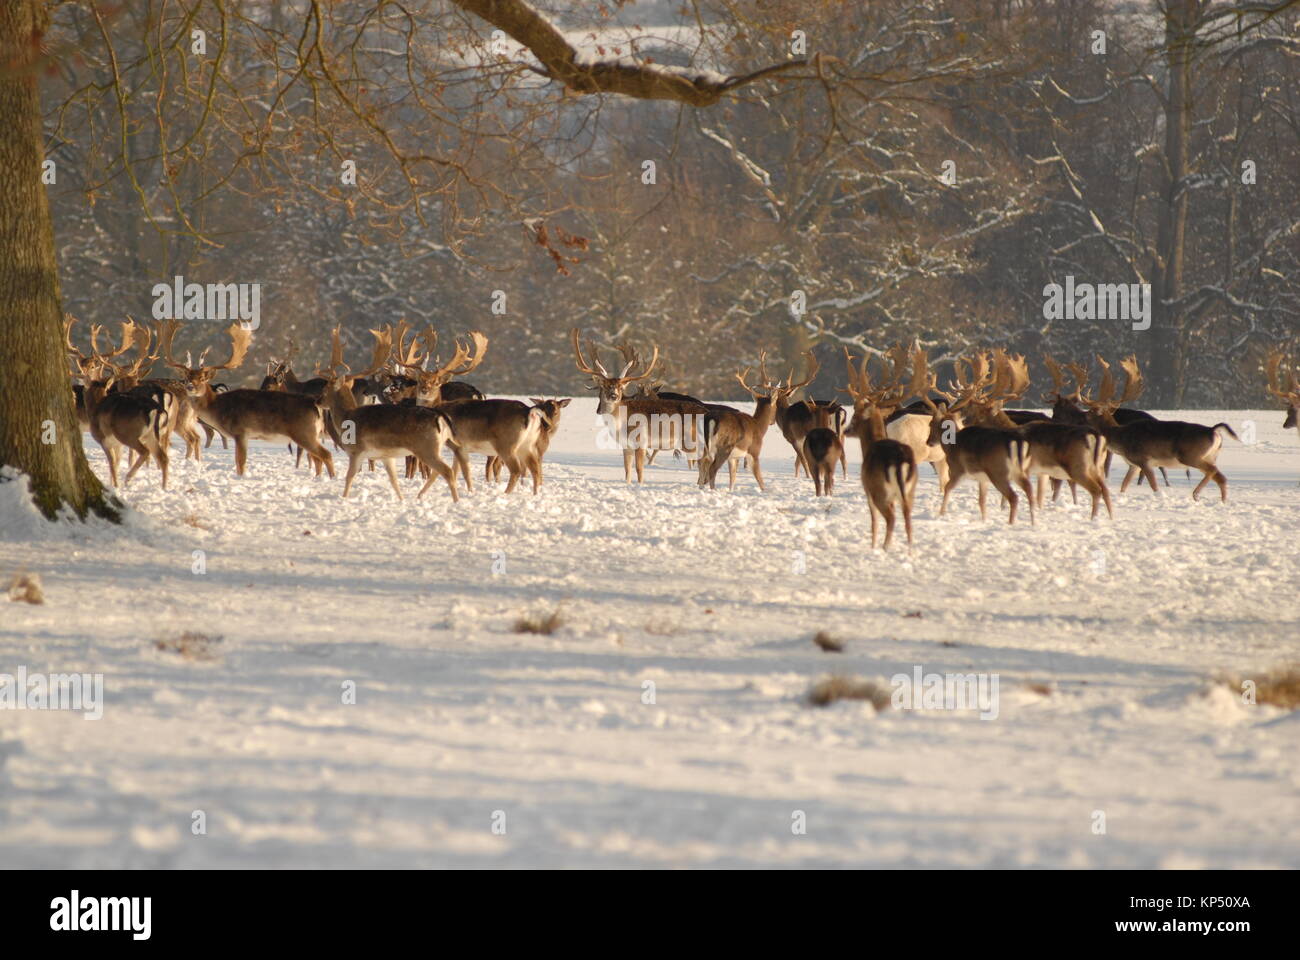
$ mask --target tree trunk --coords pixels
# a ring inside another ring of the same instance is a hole
[[[1159,218],[1156,258],[1152,271],[1152,320],[1147,368],[1153,389],[1146,402],[1155,408],[1176,408],[1182,406],[1186,379],[1186,318],[1179,308],[1166,305],[1182,295],[1188,193],[1184,186],[1189,170],[1189,144],[1192,108],[1191,82],[1193,45],[1199,12],[1199,0],[1169,0],[1165,15],[1168,80],[1165,110],[1165,151],[1166,175]]]
[[[61,308],[53,232],[48,200],[42,180],[43,142],[35,61],[47,21],[43,0],[10,0],[0,5],[0,330],[0,464],[14,467],[29,476],[34,500],[44,515],[52,519],[66,506],[84,520],[89,512],[119,520],[121,503],[106,493],[85,460],[63,344]]]

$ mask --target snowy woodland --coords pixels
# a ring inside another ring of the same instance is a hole
[[[1300,187],[1300,3],[1295,0],[602,0],[149,0],[120,4],[17,0],[0,8],[0,864],[13,868],[1300,868]]]

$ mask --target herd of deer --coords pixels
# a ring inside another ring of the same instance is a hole
[[[910,544],[919,464],[930,461],[939,479],[944,515],[953,489],[967,476],[978,483],[981,518],[990,484],[1002,495],[1014,524],[1022,491],[1032,520],[1049,481],[1055,501],[1063,481],[1090,494],[1094,520],[1102,504],[1113,518],[1107,478],[1114,453],[1129,464],[1120,492],[1136,477],[1158,491],[1155,470],[1177,465],[1202,472],[1193,498],[1213,479],[1226,502],[1228,481],[1215,465],[1224,433],[1237,438],[1229,425],[1160,420],[1125,405],[1140,396],[1144,383],[1135,357],[1120,361],[1124,385],[1118,392],[1109,364],[1098,356],[1102,376],[1094,392],[1085,367],[1044,358],[1056,386],[1045,397],[1050,413],[1005,408],[1022,397],[1030,383],[1025,358],[999,350],[979,352],[955,365],[955,376],[941,390],[923,348],[896,344],[875,364],[844,351],[852,416],[837,401],[792,400],[819,372],[811,350],[803,379],[771,380],[763,353],[753,383],[749,366],[735,376],[754,400],[753,413],[667,391],[650,379],[659,360],[658,347],[647,364],[632,347],[621,346],[623,365],[611,374],[591,340],[584,346],[575,327],[571,335],[576,364],[598,395],[597,413],[608,423],[624,455],[625,480],[642,482],[645,464],[662,450],[684,455],[698,468],[698,483],[712,488],[725,462],[733,488],[738,466],[747,465],[762,491],[761,450],[767,431],[775,423],[795,451],[795,474],[808,473],[817,496],[832,494],[837,464],[847,477],[846,442],[856,437],[862,450],[862,483],[870,507],[874,548],[881,517],[885,524],[884,548],[891,543],[898,509]],[[405,457],[407,478],[418,470],[426,479],[418,498],[441,476],[457,500],[457,472],[472,491],[468,453],[487,454],[485,477],[496,479],[505,466],[511,493],[522,476],[531,476],[534,493],[542,483],[542,461],[569,399],[489,400],[469,383],[451,380],[481,365],[489,339],[474,331],[445,364],[437,359],[437,336],[431,327],[418,334],[405,322],[370,331],[375,343],[367,366],[356,372],[346,363],[340,329],[333,330],[330,361],[305,382],[292,373],[293,346],[284,359],[271,362],[259,389],[227,389],[213,377],[243,364],[252,333],[237,324],[229,327],[230,357],[222,364],[173,359],[174,320],[149,328],[129,320],[121,325],[120,343],[99,349],[103,327],[91,327],[89,356],[73,345],[69,318],[64,337],[74,365],[78,416],[104,450],[115,486],[122,446],[133,452],[123,484],[151,459],[159,465],[166,488],[170,439],[175,432],[195,460],[216,435],[234,440],[236,472],[244,475],[250,439],[286,440],[332,478],[335,468],[324,438],[348,455],[344,498],[363,462],[382,461],[397,498],[402,499],[394,458]],[[1274,349],[1266,364],[1269,391],[1287,406],[1286,428],[1296,426],[1300,395],[1295,369]],[[179,374],[171,379],[146,378],[159,359]],[[455,467],[442,458],[450,450]]]

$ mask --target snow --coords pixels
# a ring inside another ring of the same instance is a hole
[[[974,485],[961,487],[942,519],[933,471],[923,468],[914,549],[869,550],[869,516],[853,464],[830,502],[816,502],[775,428],[765,442],[766,496],[742,473],[735,493],[699,491],[684,465],[662,455],[642,488],[623,484],[620,454],[596,447],[593,400],[579,398],[565,413],[540,496],[481,486],[454,505],[441,482],[422,500],[395,501],[382,470],[360,476],[351,501],[340,500],[342,480],[316,480],[278,444],[256,445],[242,480],[218,443],[198,466],[174,450],[171,490],[159,491],[157,469],[142,470],[125,496],[134,508],[125,527],[44,524],[15,483],[0,483],[0,588],[15,571],[41,575],[46,604],[0,603],[0,673],[103,673],[106,703],[99,721],[68,711],[0,710],[0,861],[9,867],[854,866],[1005,867],[1300,867],[1298,713],[1247,704],[1214,676],[1246,676],[1300,658],[1296,572],[1300,567],[1300,443],[1277,411],[1198,411],[1176,415],[1205,423],[1254,421],[1258,443],[1225,442],[1220,464],[1230,479],[1230,503],[1222,506],[1212,485],[1195,504],[1182,474],[1159,500],[1145,486],[1116,497],[1116,521],[1089,522],[1086,497],[1009,528],[991,498],[989,522],[979,522]],[[809,707],[809,686],[832,671],[881,683],[919,666],[931,673],[997,673],[1001,686],[997,719],[970,712],[881,710],[862,700]],[[518,618],[558,611],[563,624],[551,635],[513,632]],[[823,653],[810,640],[821,629],[845,641],[844,654]],[[199,633],[190,659],[156,643]],[[92,464],[104,476],[102,453],[87,439]],[[193,833],[194,812],[203,811],[207,833]]]

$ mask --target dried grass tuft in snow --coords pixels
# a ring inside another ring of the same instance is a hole
[[[819,648],[825,652],[832,652],[839,653],[844,651],[845,647],[844,642],[824,630],[820,630],[812,637],[813,641]]]
[[[7,596],[10,601],[20,601],[32,604],[43,604],[45,599],[40,578],[38,574],[19,573],[14,576],[7,589]]]
[[[878,713],[890,707],[892,700],[891,690],[878,682],[860,679],[838,674],[834,674],[815,682],[808,694],[808,702],[814,706],[827,706],[839,700],[869,700]]]
[[[558,610],[544,616],[532,614],[519,617],[515,622],[512,630],[516,633],[526,633],[550,635],[562,625],[563,621]]]
[[[219,636],[213,637],[201,633],[185,631],[179,637],[154,641],[155,648],[161,651],[175,653],[187,660],[196,661],[211,661],[217,658],[211,649],[212,645],[220,643],[223,639]]]
[[[1291,663],[1277,666],[1264,673],[1245,677],[1231,676],[1220,676],[1215,679],[1236,693],[1242,693],[1245,680],[1254,684],[1254,696],[1256,704],[1266,704],[1289,710],[1300,708],[1300,664]]]

